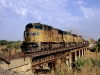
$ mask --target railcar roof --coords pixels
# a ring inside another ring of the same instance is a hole
[[[77,37],[79,35],[75,34],[72,34],[72,35]]]
[[[70,34],[77,37],[77,36],[82,37],[81,35],[73,34],[70,33],[72,32],[64,31],[62,30],[57,28],[53,28],[53,27],[46,24],[43,24],[39,22],[35,23],[29,23],[25,26],[30,25],[42,25],[46,27],[54,29],[59,31],[66,32],[68,34]]]

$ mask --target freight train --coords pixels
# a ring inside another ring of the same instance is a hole
[[[69,32],[65,31],[55,28],[54,28],[51,26],[44,24],[42,24],[38,22],[39,23],[28,23],[25,28],[24,35],[24,40],[21,47],[22,52],[28,52],[32,51],[33,52],[38,51],[49,50],[61,48],[73,47],[85,44],[88,42],[86,41],[82,38],[82,36],[76,34],[72,34]]]

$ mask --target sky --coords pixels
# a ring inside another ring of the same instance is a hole
[[[96,40],[99,38],[100,38],[100,0],[0,0],[0,40],[4,39],[7,40],[23,40],[23,33],[25,29],[26,24],[31,23],[35,23],[40,22],[40,23],[49,25],[55,28],[61,29],[62,30],[69,31],[75,34],[81,35],[84,39],[92,38]]]

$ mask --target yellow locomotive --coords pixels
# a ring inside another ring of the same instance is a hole
[[[26,25],[24,33],[24,40],[21,47],[22,51],[26,52],[29,51],[39,51],[51,49],[55,49],[65,47],[70,47],[80,45],[82,45],[83,41],[82,36],[76,35],[77,34],[72,34],[69,32],[64,31],[56,28],[54,28],[51,26],[44,24],[42,24],[38,22],[39,23],[30,23]]]

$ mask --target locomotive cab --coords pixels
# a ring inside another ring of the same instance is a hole
[[[29,23],[28,25],[27,23],[24,33],[24,40],[21,47],[22,51],[25,50],[23,51],[31,50],[31,48],[37,48],[39,46],[42,39],[42,35],[41,34],[43,31],[43,25],[42,25],[39,23]]]

